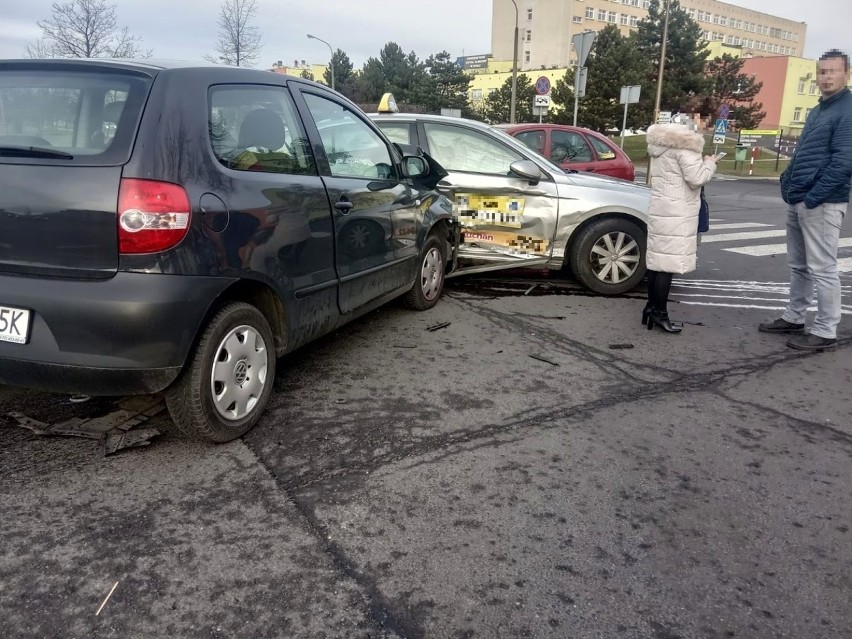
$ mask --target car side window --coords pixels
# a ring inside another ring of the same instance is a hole
[[[391,154],[384,140],[366,123],[350,109],[336,102],[316,94],[304,93],[304,98],[318,129],[330,166],[331,175],[337,177],[359,177],[371,179],[395,179],[395,174]]]
[[[395,143],[407,145],[412,144],[411,139],[411,127],[409,123],[384,123],[378,123],[378,126],[390,141]]]
[[[606,143],[595,136],[589,135],[588,138],[596,152],[599,160],[611,160],[616,158],[617,156],[614,150]]]
[[[209,96],[208,129],[214,154],[221,164],[234,170],[305,175],[317,175],[317,169],[306,134],[289,91],[284,87],[240,85],[236,86],[218,85],[211,88]]]
[[[535,152],[543,155],[545,152],[545,132],[542,130],[534,130],[532,131],[525,131],[518,133],[515,137]]]
[[[429,148],[429,155],[447,170],[451,171],[508,175],[511,163],[525,159],[518,153],[482,132],[451,125],[423,123]]]
[[[571,131],[552,130],[551,135],[551,161],[558,164],[580,162],[591,162],[593,158],[591,150],[581,134]]]

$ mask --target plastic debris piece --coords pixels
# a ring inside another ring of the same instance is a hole
[[[451,322],[443,322],[426,328],[430,332],[434,332],[445,328],[451,325]]]
[[[634,348],[634,344],[630,343],[617,343],[613,344],[609,344],[609,348],[615,350],[631,349]]]
[[[560,366],[558,363],[554,362],[543,357],[539,355],[530,354],[529,357],[542,362],[550,364],[554,366]]]

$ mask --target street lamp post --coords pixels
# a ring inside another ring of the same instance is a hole
[[[335,91],[335,81],[333,59],[333,50],[330,44],[324,40],[313,35],[307,33],[307,38],[317,40],[327,45],[331,55],[329,63],[331,83],[331,89]]]
[[[665,60],[667,46],[670,0],[665,0],[665,7],[664,28],[660,54],[660,58],[654,110],[653,123],[655,124],[659,117],[661,102],[661,98]],[[646,184],[650,184],[651,180],[651,158],[649,154],[648,159],[648,164],[646,176]]]
[[[518,8],[515,0],[511,0],[514,7],[516,16],[515,18],[514,37],[513,58],[512,77],[510,111],[510,123],[513,124],[516,122],[516,104],[517,82],[518,47],[518,40],[519,36],[518,29]]]

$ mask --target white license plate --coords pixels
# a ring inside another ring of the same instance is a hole
[[[30,323],[30,310],[0,306],[0,341],[24,344],[28,342]]]

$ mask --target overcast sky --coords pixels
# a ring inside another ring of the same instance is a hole
[[[319,64],[328,62],[328,49],[322,43],[305,38],[308,32],[347,52],[356,68],[360,68],[368,57],[377,55],[385,43],[395,41],[407,52],[413,50],[422,59],[445,49],[454,56],[482,54],[490,52],[492,0],[267,0],[257,0],[258,11],[255,23],[261,30],[264,45],[258,67],[268,67],[278,59],[288,66],[296,59]],[[194,60],[214,51],[217,34],[218,0],[116,0],[119,25],[128,27],[157,58]],[[827,49],[838,48],[850,53],[848,18],[842,18],[839,8],[849,0],[743,0],[735,4],[808,24],[805,57],[816,58]],[[51,15],[52,0],[0,0],[0,58],[23,57],[26,44],[41,37],[36,22]]]

